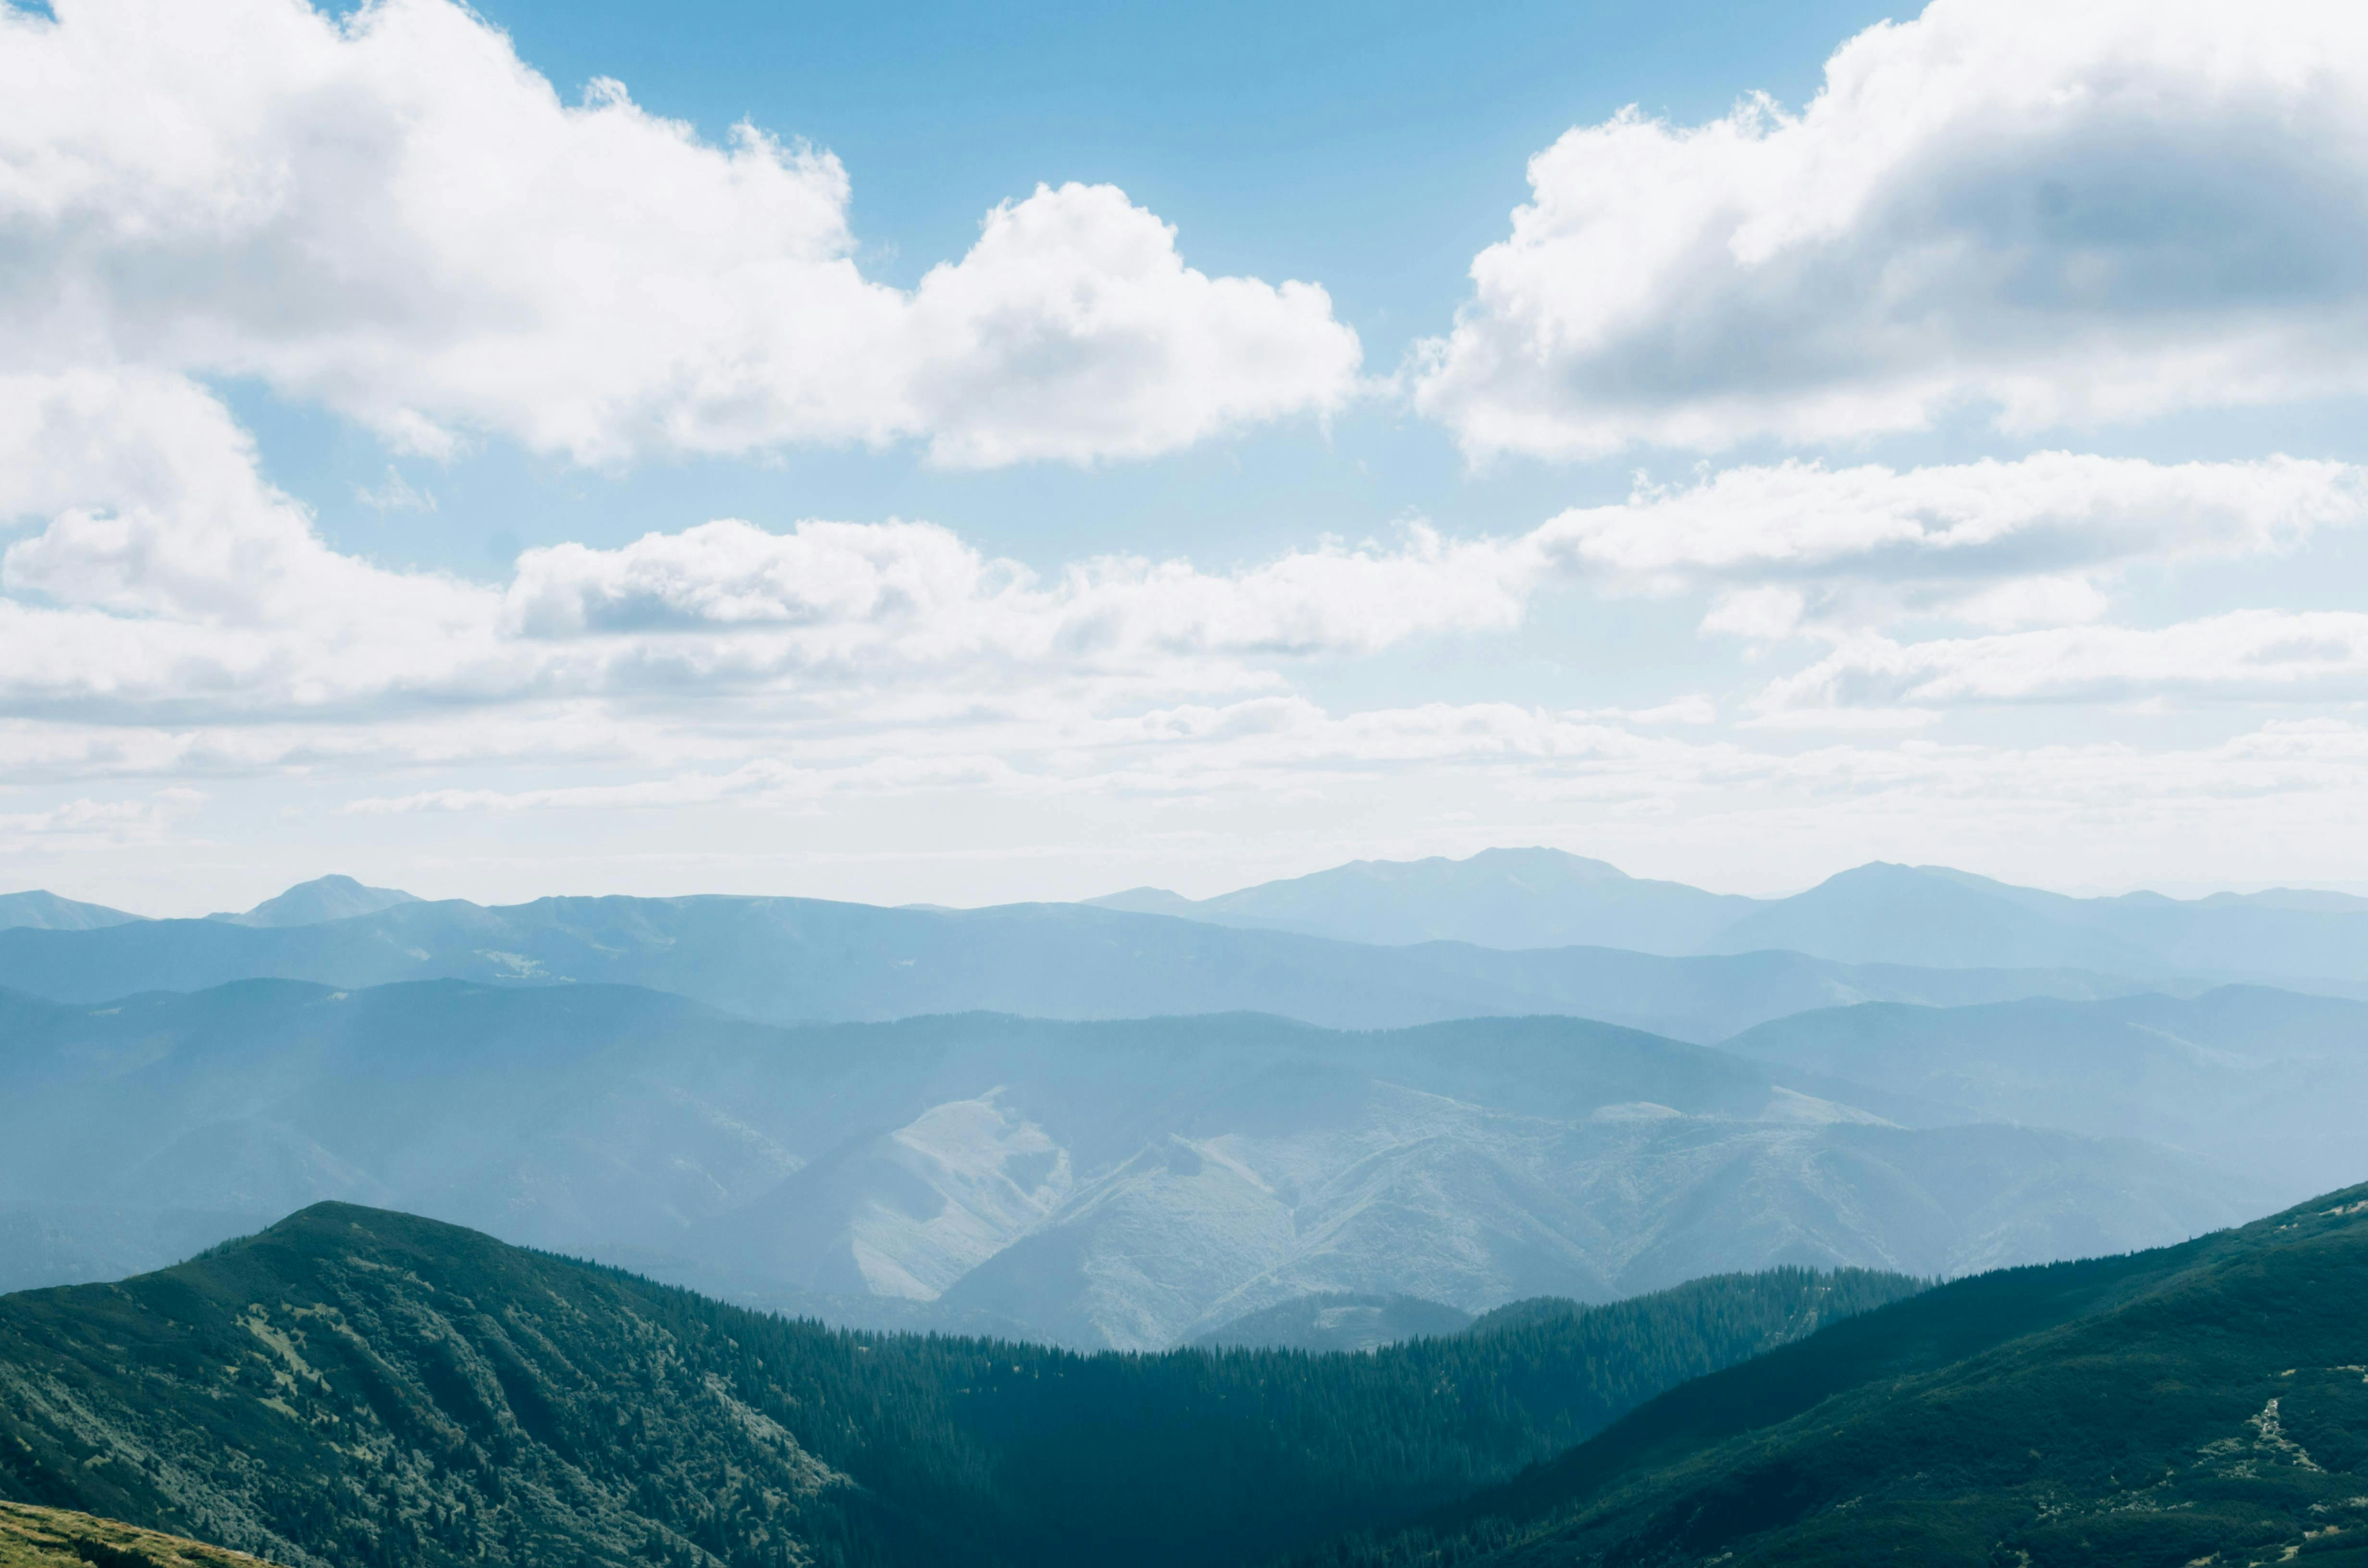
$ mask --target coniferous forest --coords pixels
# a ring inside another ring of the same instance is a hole
[[[1793,1269],[1713,1279],[1604,1308],[1538,1301],[1470,1333],[1346,1356],[1247,1350],[1083,1355],[1008,1342],[850,1332],[754,1313],[617,1272],[507,1246],[471,1232],[379,1210],[324,1204],[177,1268],[119,1284],[29,1292],[0,1300],[0,1480],[14,1495],[199,1536],[285,1562],[430,1568],[484,1559],[566,1568],[587,1562],[778,1568],[781,1563],[1214,1563],[1258,1560],[1338,1530],[1409,1517],[1570,1446],[1656,1392],[1919,1289],[1900,1276]]]

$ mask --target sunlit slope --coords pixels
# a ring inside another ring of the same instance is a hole
[[[609,1271],[507,1246],[478,1233],[381,1210],[324,1204],[199,1261],[125,1282],[0,1297],[0,1491],[211,1538],[301,1566],[669,1562],[678,1568],[781,1564],[1216,1564],[1256,1560],[1331,1530],[1393,1521],[1568,1445],[1662,1389],[1914,1289],[1905,1278],[1792,1272],[1702,1281],[1668,1296],[1351,1357],[1247,1352],[1092,1357],[973,1340],[853,1335],[744,1312]]]
[[[1859,1562],[2062,1566],[2368,1561],[2368,1187],[2352,1187],[2244,1228],[2134,1256],[2004,1272],[1960,1281],[1669,1392],[1564,1457],[1413,1533],[1364,1540],[1309,1559],[1332,1565],[1720,1562],[1745,1565]]]
[[[259,1559],[188,1539],[145,1529],[68,1509],[0,1501],[0,1568],[268,1568]]]

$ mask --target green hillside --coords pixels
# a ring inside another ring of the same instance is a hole
[[[2127,1257],[1998,1272],[1938,1289],[1662,1395],[1569,1453],[1408,1530],[1337,1543],[1304,1559],[1332,1568],[1528,1568],[1543,1564],[1790,1564],[1887,1562],[2066,1568],[2368,1563],[2368,1187],[2353,1187],[2244,1228]]]
[[[0,1502],[0,1568],[269,1568],[258,1558],[69,1510]]]
[[[1567,1446],[1659,1391],[1915,1288],[1897,1277],[1791,1271],[1701,1281],[1661,1296],[1526,1320],[1516,1331],[1418,1341],[1369,1355],[1315,1358],[1281,1350],[1084,1357],[1040,1346],[853,1333],[758,1315],[619,1273],[507,1246],[472,1232],[385,1211],[326,1203],[190,1264],[113,1285],[71,1287],[0,1298],[0,1494],[201,1536],[306,1568],[469,1563],[787,1568],[793,1564],[1221,1563],[1261,1558],[1340,1529],[1399,1521]]]

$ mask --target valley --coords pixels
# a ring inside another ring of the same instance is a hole
[[[2100,1356],[2162,1361],[2146,1301],[2197,1290],[2268,1290],[2259,1320],[2281,1321],[2280,1270],[2348,1291],[2354,1204],[2255,1217],[2356,1178],[2355,1108],[2368,1095],[2368,1004],[2322,989],[2217,984],[2121,946],[2064,949],[2154,980],[2044,963],[2057,949],[1941,939],[1960,894],[2023,906],[1959,878],[1931,904],[1872,878],[1888,947],[1692,954],[1474,942],[1535,915],[1550,938],[1587,931],[1540,915],[1534,855],[1456,869],[1477,925],[1401,947],[1254,924],[1280,903],[1314,926],[1327,890],[1253,891],[1217,915],[1050,905],[950,913],[760,900],[562,900],[490,910],[331,879],[208,921],[149,921],[18,899],[41,922],[0,930],[0,1496],[187,1536],[299,1568],[479,1563],[750,1568],[915,1562],[1344,1564],[1824,1561],[1881,1538],[1970,1562],[2004,1550],[2041,1563],[2223,1538],[2328,1553],[2345,1532],[2337,1482],[2262,1491],[2263,1475],[2343,1475],[2357,1415],[2324,1373],[2265,1395],[2222,1360],[2172,1379],[2214,1392],[2161,1417],[2221,1459],[2147,1451],[2161,1478],[2133,1493],[2102,1435],[2033,1493],[1977,1444],[1990,1400],[2028,1402]],[[1578,864],[1565,878],[1600,906],[1727,921],[1697,941],[1825,911],[1712,903]],[[1452,913],[1421,863],[1364,889],[1365,937],[1402,887]],[[2089,1416],[2063,1407],[2016,1420],[2078,1434]],[[1935,1471],[1943,1428],[1975,1445]]]

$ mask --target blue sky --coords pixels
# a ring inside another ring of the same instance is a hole
[[[2365,883],[2362,433],[2368,392],[2368,131],[2349,9],[2281,0],[2238,20],[2200,5],[1691,6],[793,7],[393,4],[324,16],[293,0],[73,0],[0,29],[1,411],[19,447],[1,451],[0,880],[174,914],[241,903],[331,868],[436,894],[749,890],[969,903],[1158,882],[1198,893],[1337,862],[1542,842],[1725,889],[1775,892],[1871,858],[1930,860],[2067,889]]]
[[[1452,315],[1472,259],[1525,195],[1524,161],[1569,125],[1599,120],[1634,102],[1685,121],[1714,118],[1748,91],[1805,102],[1835,41],[1890,14],[1872,6],[1506,6],[1480,15],[1441,6],[480,6],[564,94],[601,75],[625,81],[638,102],[720,141],[742,119],[837,153],[853,177],[852,222],[869,272],[904,285],[970,246],[985,210],[1047,182],[1115,183],[1185,233],[1192,263],[1207,271],[1320,280],[1381,372]],[[1588,466],[1502,463],[1475,474],[1443,431],[1392,409],[1211,445],[1150,462],[943,474],[903,450],[788,450],[768,462],[671,463],[598,475],[491,445],[467,462],[412,475],[440,505],[392,539],[352,492],[379,486],[391,456],[368,433],[254,387],[237,406],[266,439],[270,469],[364,549],[461,571],[491,572],[499,556],[484,541],[621,540],[686,516],[916,516],[955,521],[985,547],[1048,568],[1093,550],[1187,550],[1235,561],[1331,532],[1363,537],[1415,511],[1486,528],[1517,527],[1573,500],[1624,494],[1633,461]]]

